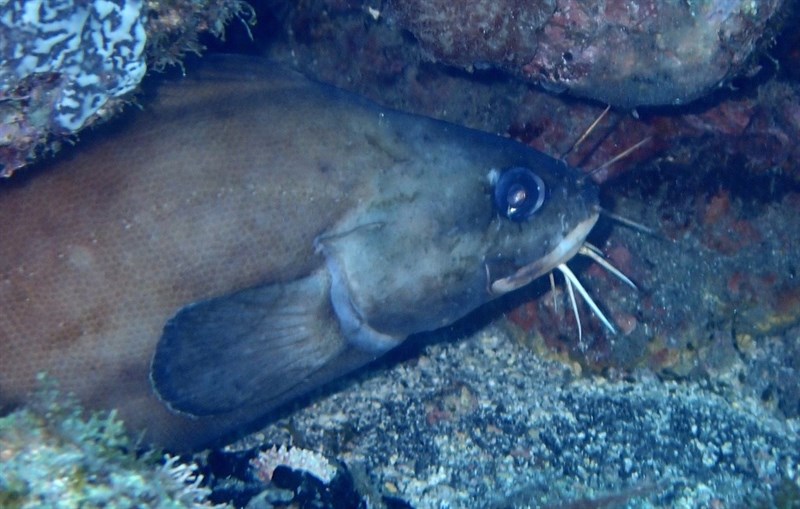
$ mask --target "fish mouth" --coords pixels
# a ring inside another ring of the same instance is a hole
[[[525,286],[537,278],[550,272],[575,256],[583,244],[586,237],[598,220],[600,214],[594,214],[578,224],[557,246],[543,257],[518,269],[513,275],[493,281],[490,286],[491,293],[495,295],[501,295]]]

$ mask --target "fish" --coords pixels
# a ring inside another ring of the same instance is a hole
[[[114,409],[131,430],[142,433],[146,441],[173,450],[193,450],[229,439],[273,414],[278,408],[385,354],[413,334],[445,327],[494,299],[557,269],[578,253],[598,218],[598,190],[579,170],[511,139],[386,108],[258,57],[209,56],[179,79],[166,79],[141,104],[22,177],[0,184],[0,346],[0,405],[7,409],[28,402],[42,372],[90,409]]]

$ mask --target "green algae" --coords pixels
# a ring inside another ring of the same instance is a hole
[[[196,474],[196,465],[179,463],[177,459],[151,449],[144,449],[127,434],[123,424],[113,412],[95,413],[86,417],[74,400],[62,394],[45,380],[44,387],[32,403],[0,419],[0,507],[14,509],[50,507],[62,509],[91,509],[95,508],[120,509],[147,507],[164,509],[203,508],[214,507],[206,501],[209,491],[200,485],[202,478]]]

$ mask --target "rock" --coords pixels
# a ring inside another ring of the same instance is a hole
[[[519,0],[453,2],[449,0],[393,0],[386,15],[414,34],[431,58],[466,68],[499,67],[552,90],[567,90],[577,95],[625,108],[647,105],[682,104],[693,100],[749,71],[750,57],[762,42],[769,39],[769,28],[784,3],[780,0],[753,2],[749,0],[697,2],[680,2],[673,0],[608,0],[597,2],[579,2],[572,0],[525,1]]]

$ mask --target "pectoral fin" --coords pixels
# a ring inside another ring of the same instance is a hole
[[[218,415],[249,407],[266,410],[308,390],[355,367],[348,364],[368,361],[348,354],[349,349],[330,303],[330,275],[323,271],[287,284],[268,285],[189,305],[178,312],[166,325],[152,361],[151,380],[157,394],[174,411],[195,416]]]

